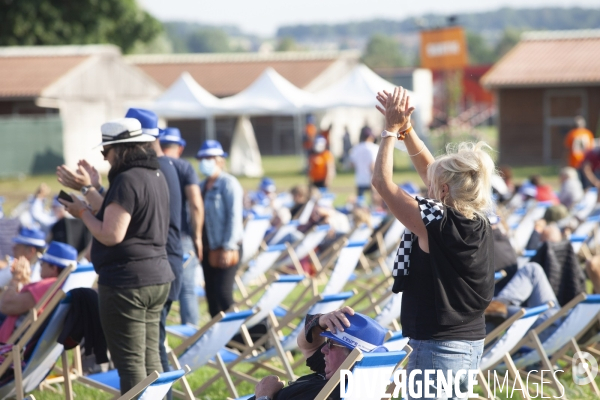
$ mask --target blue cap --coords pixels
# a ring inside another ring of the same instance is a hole
[[[159,140],[161,144],[178,144],[179,146],[186,147],[186,142],[181,136],[180,129],[172,127],[168,127],[160,130]]]
[[[310,114],[308,114],[306,118],[306,123],[309,124],[314,124],[316,123],[316,119],[314,115]]]
[[[126,112],[125,118],[132,118],[136,119],[140,122],[142,129],[142,133],[151,135],[155,137],[159,137],[158,120],[158,116],[153,112],[149,110],[137,108],[131,108]]]
[[[224,152],[222,146],[218,141],[214,140],[206,140],[202,145],[196,155],[197,159],[208,157],[213,157],[218,156],[223,157],[227,157],[227,153]]]
[[[59,242],[52,241],[49,246],[45,253],[40,257],[40,261],[44,261],[48,263],[59,267],[64,268],[72,264],[77,263],[77,250],[72,246],[68,244]]]
[[[271,193],[276,191],[276,189],[275,183],[272,178],[266,177],[261,180],[259,188],[264,191],[267,192]]]
[[[338,330],[335,334],[328,331],[321,333],[321,335],[337,342],[352,350],[357,347],[364,352],[369,352],[378,351],[379,346],[383,345],[387,331],[375,321],[369,317],[358,312],[353,315],[345,314],[350,323],[350,327],[345,327],[343,332]]]
[[[22,228],[19,232],[18,236],[15,237],[11,240],[15,243],[40,248],[46,248],[45,234],[41,230],[35,229]]]

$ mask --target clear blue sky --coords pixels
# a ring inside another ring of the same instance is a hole
[[[451,13],[485,11],[496,9],[503,6],[509,6],[517,8],[532,8],[544,6],[556,6],[567,7],[576,6],[598,8],[600,4],[598,0],[576,0],[572,1],[558,0],[427,0],[416,1],[396,0],[227,0],[137,0],[141,5],[158,19],[163,21],[176,20],[192,21],[210,24],[227,24],[236,25],[246,32],[269,36],[274,35],[278,26],[303,23],[336,23],[380,18],[399,19],[431,12],[444,14]]]

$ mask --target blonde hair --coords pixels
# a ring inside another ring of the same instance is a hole
[[[473,219],[478,216],[484,219],[493,211],[492,188],[491,184],[492,176],[496,174],[494,162],[485,149],[492,149],[483,141],[476,143],[465,142],[454,146],[450,144],[447,147],[447,154],[440,156],[428,167],[427,174],[428,181],[432,188],[434,197],[440,199],[440,192],[443,184],[448,185],[449,192],[443,199],[444,204],[455,209],[469,219]]]

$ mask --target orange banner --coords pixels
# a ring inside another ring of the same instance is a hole
[[[462,27],[456,26],[425,31],[421,31],[421,40],[420,55],[422,67],[436,70],[459,69],[464,68],[468,63],[468,54],[464,31]]]

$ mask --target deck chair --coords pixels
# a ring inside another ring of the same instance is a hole
[[[294,252],[294,255],[288,250],[288,256],[275,263],[278,267],[290,265],[291,263],[295,263],[295,260],[301,260],[310,254],[318,245],[322,243],[330,229],[331,229],[329,225],[319,225],[314,227],[297,243],[291,246]]]
[[[0,387],[0,398],[4,398],[16,396],[17,399],[23,399],[25,393],[35,390],[52,369],[63,351],[63,346],[57,343],[57,339],[63,328],[65,318],[70,306],[70,298],[65,299],[65,293],[59,289],[49,300],[46,306],[19,339],[14,343],[12,351],[0,366],[0,375],[4,374],[14,362],[14,365],[20,365],[22,361],[22,353],[40,328],[44,327],[36,343],[27,363],[23,369],[19,368],[14,368],[14,379]]]
[[[578,353],[582,352],[577,342],[577,340],[600,320],[600,295],[587,295],[582,293],[560,309],[557,313],[529,332],[519,345],[525,345],[532,346],[533,350],[519,357],[513,357],[516,368],[521,369],[540,361],[544,369],[553,370],[553,365],[571,349]],[[556,330],[542,343],[538,335],[564,316],[564,318]],[[600,397],[600,392],[593,379],[590,384],[596,395]],[[552,378],[553,385],[557,391],[561,393],[558,383]]]
[[[527,209],[525,207],[521,207],[516,209],[506,217],[506,223],[509,229],[509,230],[514,231],[519,225],[519,224],[526,214],[527,213]]]
[[[108,372],[90,375],[86,377],[89,381],[94,381],[93,385],[88,382],[90,385],[115,395],[114,399],[123,400],[139,399],[140,400],[148,400],[163,399],[171,388],[173,384],[190,372],[190,368],[186,365],[182,369],[161,373],[155,371],[124,394],[120,395],[120,382],[117,370],[112,370]]]
[[[340,382],[341,370],[347,370],[351,369],[354,380],[353,392],[348,396],[344,397],[344,400],[363,400],[364,398],[360,392],[365,393],[381,395],[383,399],[386,393],[391,393],[393,390],[393,374],[408,357],[412,350],[408,345],[405,350],[379,353],[362,353],[359,349],[355,348],[348,357],[315,398],[315,400],[326,400]]]
[[[280,227],[270,238],[268,236],[266,239],[267,244],[270,245],[278,244],[280,241],[288,235],[298,231],[297,230],[299,224],[298,220],[292,220],[287,224]]]
[[[571,214],[578,218],[580,220],[584,220],[593,212],[595,208],[597,203],[597,199],[598,195],[597,188],[593,187],[587,190],[584,195],[581,201],[574,206]]]
[[[237,276],[235,281],[243,296],[248,297],[248,286],[262,278],[263,279],[268,270],[274,267],[276,260],[280,258],[284,252],[288,247],[284,244],[276,245],[268,246],[266,250],[262,252],[254,259],[249,262],[248,267],[245,272]]]
[[[297,219],[298,224],[303,225],[301,224],[306,224],[309,220],[313,210],[317,202],[317,200],[313,198],[311,198],[304,206]]]
[[[360,259],[367,241],[354,242],[349,242],[346,246],[342,248],[328,281],[322,292],[325,295],[334,294],[339,293],[350,279]]]
[[[256,255],[259,250],[264,237],[271,224],[270,222],[271,218],[270,216],[255,216],[247,222],[244,229],[242,244],[243,254],[241,262],[242,264],[246,263]]]
[[[222,352],[223,358],[227,364],[229,375],[237,380],[243,380],[255,384],[261,380],[254,378],[255,372],[261,369],[280,376],[285,376],[290,380],[295,380],[294,367],[288,353],[286,353],[297,349],[297,340],[299,335],[303,334],[304,326],[304,318],[306,314],[315,314],[331,312],[339,308],[345,301],[353,296],[355,292],[346,292],[327,296],[319,295],[315,296],[299,309],[289,313],[280,320],[272,320],[268,333],[240,352]],[[204,383],[196,392],[201,392],[207,388],[215,381],[226,374],[222,372]],[[282,330],[287,327],[297,318],[302,318],[301,322],[285,337]],[[243,373],[233,368],[243,362],[252,363],[252,368],[248,371]],[[283,370],[268,361],[276,357],[283,366]],[[273,347],[266,350],[262,349],[268,339],[273,342]],[[298,363],[303,362],[302,358]]]
[[[369,240],[373,232],[373,230],[370,226],[365,223],[364,223],[354,229],[348,238],[349,242],[365,241]]]
[[[259,311],[246,321],[245,326],[251,328],[269,316],[287,297],[306,277],[298,275],[285,275],[283,276],[275,275],[263,286],[257,290],[265,290],[260,299],[253,305],[246,302],[250,299],[238,303],[234,306],[255,306]],[[181,338],[188,338],[197,332],[197,329],[191,325],[168,325],[166,328],[167,332]],[[251,297],[256,293],[251,293],[250,296]]]
[[[512,245],[516,252],[519,253],[525,248],[530,237],[534,229],[535,221],[542,219],[547,209],[552,204],[548,202],[539,202],[531,209],[530,209],[520,222],[514,231],[512,236],[510,239]]]
[[[519,373],[515,367],[510,354],[519,344],[526,335],[542,313],[547,312],[551,304],[548,304],[527,309],[521,309],[487,335],[485,341],[486,346],[491,343],[490,347],[485,349],[480,362],[480,368],[478,374],[479,383],[489,398],[491,397],[491,392],[484,373],[491,370],[503,362],[512,378],[518,384],[520,389],[524,389],[524,384]],[[528,397],[526,389],[523,393]]]

